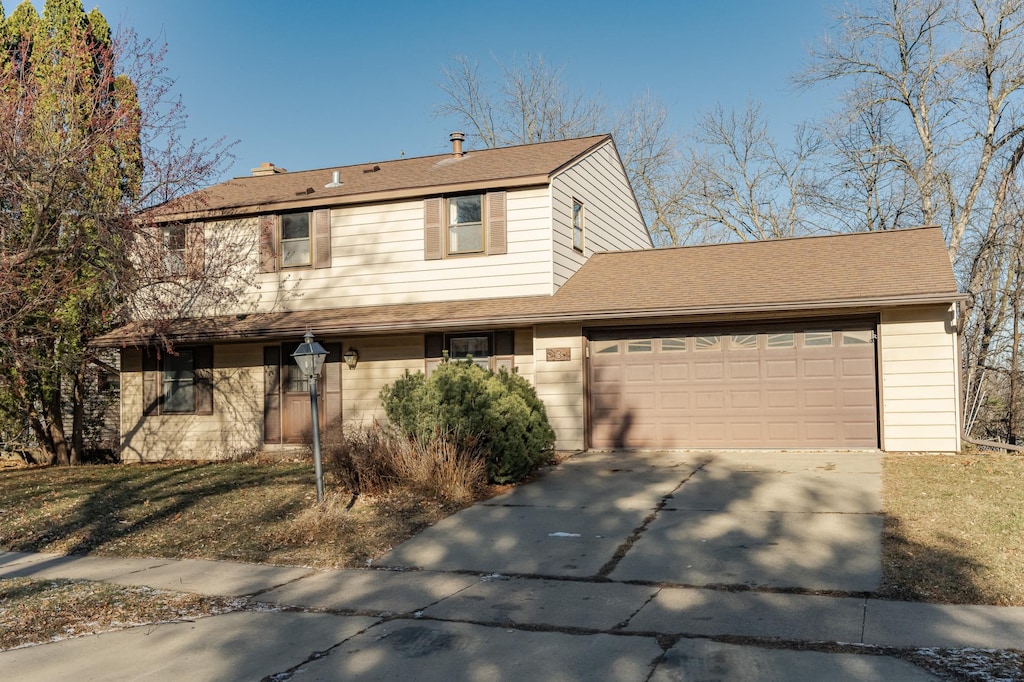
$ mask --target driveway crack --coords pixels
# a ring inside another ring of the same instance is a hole
[[[652,512],[645,517],[640,526],[634,529],[631,535],[618,547],[609,561],[603,565],[595,575],[596,578],[607,578],[629,551],[669,501],[681,488],[685,484],[710,463],[711,459],[705,459],[671,490],[663,496]]]

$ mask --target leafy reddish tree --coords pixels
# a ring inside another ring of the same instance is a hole
[[[180,103],[170,98],[169,83],[160,64],[163,50],[127,31],[116,39],[100,11],[85,12],[80,0],[46,0],[41,17],[27,0],[6,18],[0,5],[0,424],[27,423],[52,463],[74,464],[82,461],[87,368],[96,358],[88,343],[99,334],[159,302],[182,273],[157,266],[167,258],[160,233],[146,223],[144,210],[193,190],[217,177],[230,155],[223,142],[182,144],[179,133],[185,120]],[[224,280],[200,265],[198,272],[189,272],[189,288],[215,297]],[[173,299],[196,301],[201,295]],[[170,307],[159,312],[170,317]]]

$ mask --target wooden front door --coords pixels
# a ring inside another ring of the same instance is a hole
[[[264,388],[265,392],[264,415],[264,442],[270,444],[300,444],[309,442],[312,423],[310,397],[308,381],[301,375],[291,354],[300,343],[296,341],[264,348]],[[341,419],[341,344],[323,344],[328,353],[317,387],[321,429],[326,428],[332,420]]]

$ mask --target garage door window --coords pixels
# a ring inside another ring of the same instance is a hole
[[[804,332],[804,347],[827,347],[833,345],[832,333],[827,331],[813,332]]]
[[[716,351],[722,349],[722,341],[720,336],[716,335],[712,335],[710,336],[699,336],[695,337],[696,341],[696,351]]]
[[[766,335],[766,345],[769,350],[776,349],[791,349],[795,347],[795,333],[772,333]]]
[[[615,341],[600,341],[594,343],[594,352],[597,354],[617,354],[619,351],[619,342]]]
[[[872,331],[868,330],[855,330],[853,331],[842,331],[842,345],[846,346],[851,345],[859,345],[872,343]]]
[[[688,346],[686,337],[679,338],[664,338],[661,342],[661,350],[664,352],[685,352]]]
[[[745,334],[743,335],[732,335],[730,338],[730,345],[732,349],[739,350],[756,350],[758,346],[757,339],[757,335],[751,334]]]
[[[629,341],[627,345],[627,353],[649,353],[653,351],[653,343],[651,339],[645,340],[637,340]]]

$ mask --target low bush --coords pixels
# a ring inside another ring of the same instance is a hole
[[[462,504],[473,500],[486,482],[486,469],[483,457],[471,450],[459,447],[453,438],[421,440],[409,438],[394,428],[379,426],[341,428],[339,421],[326,427],[322,440],[323,469],[338,485],[353,494],[383,495],[401,490],[408,490],[444,501]]]
[[[410,441],[424,443],[439,441],[455,446],[460,451],[481,452],[485,460],[488,480],[497,483],[516,482],[549,460],[553,451],[555,435],[548,422],[544,406],[533,387],[522,377],[503,369],[496,374],[467,361],[443,362],[428,378],[421,373],[408,373],[381,391],[381,399],[389,419]]]

